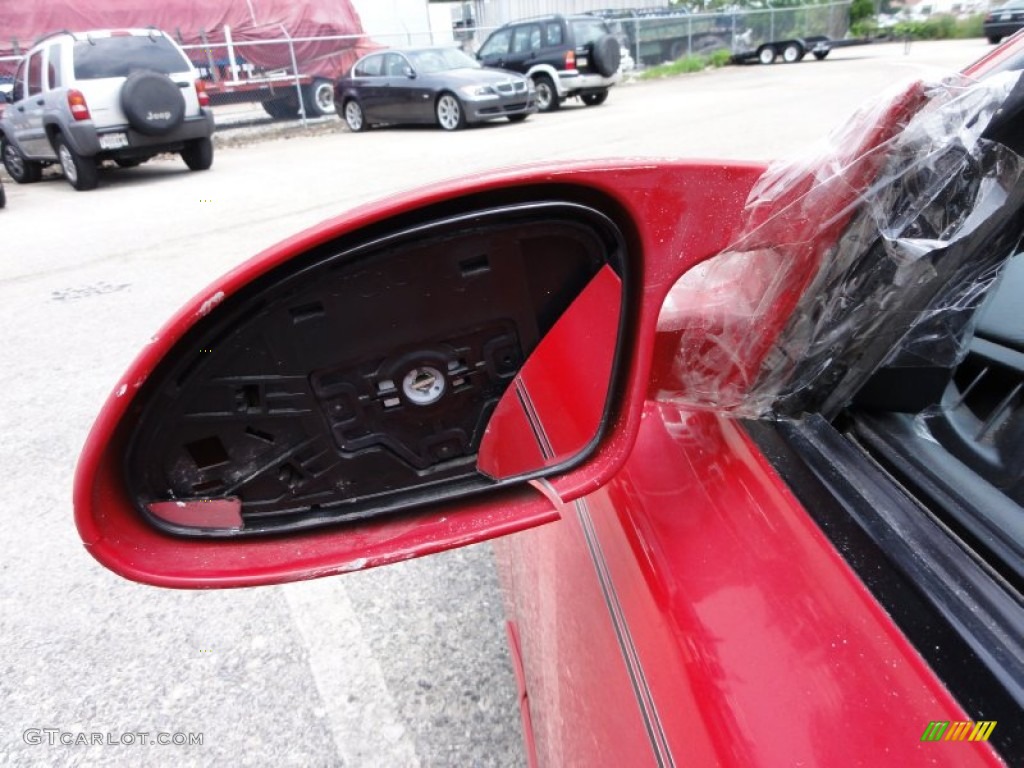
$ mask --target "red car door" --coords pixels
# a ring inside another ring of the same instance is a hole
[[[1001,765],[993,751],[956,744],[946,751],[920,739],[930,722],[971,720],[795,499],[738,424],[726,419],[653,402],[645,411],[640,436],[626,469],[606,488],[563,508],[561,521],[496,542],[526,718],[537,765],[715,765],[724,766],[851,765],[888,764]]]

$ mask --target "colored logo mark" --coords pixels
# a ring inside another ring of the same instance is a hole
[[[942,741],[988,741],[998,721],[980,721],[976,722],[968,721],[933,721],[928,724],[920,740],[933,742]]]

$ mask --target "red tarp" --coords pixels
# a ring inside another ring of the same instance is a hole
[[[259,46],[245,45],[246,41],[283,39],[282,26],[292,38],[350,35],[362,35],[361,21],[349,0],[217,0],[102,0],[0,0],[0,57],[22,54],[42,35],[61,30],[80,32],[91,30],[155,26],[186,45],[210,43],[214,60],[226,59],[223,28],[228,24],[236,45],[236,56],[257,67],[269,70],[286,68],[291,72],[291,54],[286,43]],[[344,40],[301,42],[294,43],[300,73],[336,78],[360,55],[379,46],[363,36]],[[206,53],[189,49],[189,56],[198,64],[206,64]],[[0,62],[0,72],[13,72],[14,63]]]

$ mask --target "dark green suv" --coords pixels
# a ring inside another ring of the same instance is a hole
[[[567,16],[549,15],[509,23],[493,31],[477,53],[477,57],[485,66],[507,69],[527,75],[534,81],[539,111],[556,110],[566,98],[578,97],[588,106],[599,105],[607,99],[609,89],[621,80],[620,66],[621,56],[620,45],[603,19],[588,15]]]

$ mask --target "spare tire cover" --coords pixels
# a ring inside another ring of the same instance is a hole
[[[610,77],[618,71],[621,59],[620,43],[613,35],[605,35],[594,41],[592,59],[597,70],[603,77]]]
[[[179,126],[184,118],[185,105],[181,90],[167,75],[155,71],[141,70],[130,74],[122,87],[121,96],[121,107],[131,126],[141,133],[154,136],[166,134]]]

